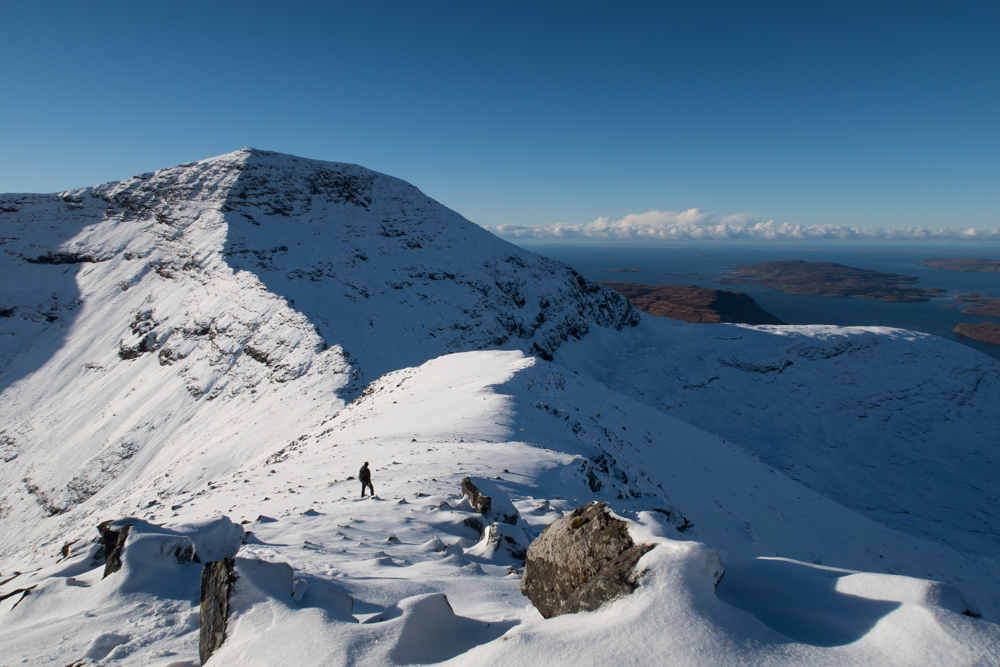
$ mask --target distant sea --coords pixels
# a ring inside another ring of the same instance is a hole
[[[827,261],[863,269],[915,276],[920,280],[910,286],[943,288],[950,293],[979,292],[988,297],[1000,298],[1000,274],[946,271],[917,265],[918,260],[934,257],[979,257],[1000,260],[1000,248],[910,246],[808,246],[757,244],[718,244],[665,246],[606,246],[558,243],[532,244],[521,242],[522,247],[570,265],[586,278],[595,281],[614,281],[654,284],[696,285],[709,288],[742,291],[753,297],[763,309],[789,324],[828,324],[846,326],[888,326],[929,333],[961,343],[1000,360],[1000,347],[955,335],[951,331],[959,323],[1000,322],[1000,318],[979,317],[961,314],[962,304],[951,301],[950,294],[923,303],[887,303],[854,298],[789,295],[760,285],[716,283],[735,265],[784,260]],[[609,269],[639,269],[635,272],[610,272]],[[960,306],[951,310],[945,306]]]

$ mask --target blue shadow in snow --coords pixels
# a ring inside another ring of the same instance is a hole
[[[767,559],[755,559],[727,564],[725,574],[716,591],[719,599],[753,615],[770,628],[796,642],[823,647],[841,646],[857,641],[865,635],[884,617],[900,606],[898,602],[875,600],[836,591],[838,579],[851,572],[827,569],[795,561]]]

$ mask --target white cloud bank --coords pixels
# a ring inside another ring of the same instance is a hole
[[[581,240],[594,239],[645,241],[724,240],[786,241],[813,240],[854,241],[944,241],[1000,243],[1000,227],[989,229],[930,229],[923,227],[901,227],[870,229],[837,225],[809,225],[755,221],[745,215],[717,216],[694,208],[681,212],[659,211],[631,214],[619,219],[602,217],[585,224],[542,226],[502,225],[486,228],[502,237],[521,240]]]

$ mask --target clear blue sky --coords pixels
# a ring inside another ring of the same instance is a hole
[[[1000,2],[694,2],[660,3],[434,2],[6,2],[0,9],[0,191],[53,191],[112,180],[250,146],[328,160],[354,162],[405,179],[481,225],[579,223],[653,210],[678,211],[695,207],[721,215],[748,212],[758,219],[813,225],[996,227],[1000,222]]]

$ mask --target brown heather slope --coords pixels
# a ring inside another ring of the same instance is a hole
[[[956,271],[973,272],[1000,273],[1000,261],[981,258],[931,258],[921,260],[916,264],[938,269]]]
[[[953,333],[979,341],[993,344],[1000,345],[1000,324],[992,323],[984,323],[974,324],[960,323],[953,329]]]
[[[691,285],[649,285],[621,282],[602,282],[601,284],[609,287],[624,295],[638,309],[655,316],[666,317],[692,323],[785,324],[781,320],[761,309],[754,299],[742,292],[704,288]]]
[[[719,279],[719,283],[733,284],[746,283],[764,285],[772,289],[795,295],[849,297],[888,302],[920,302],[927,301],[945,290],[934,288],[902,287],[898,285],[918,282],[918,277],[855,268],[828,262],[808,262],[800,260],[787,260],[732,267],[738,271],[735,276]]]

